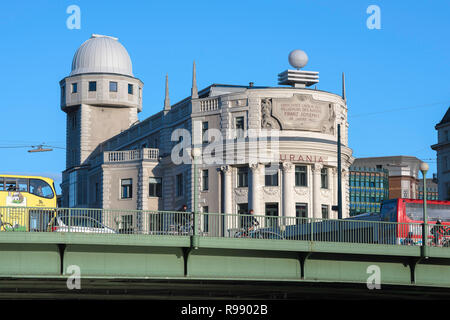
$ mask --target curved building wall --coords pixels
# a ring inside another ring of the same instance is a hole
[[[207,170],[212,190],[203,191],[201,172],[199,179],[200,207],[207,207],[210,212],[238,213],[239,208],[253,209],[255,214],[266,215],[268,206],[277,207],[279,216],[292,217],[299,215],[302,207],[306,207],[308,217],[322,217],[337,218],[337,212],[330,210],[337,203],[337,124],[341,125],[342,160],[343,178],[342,182],[344,217],[348,216],[349,208],[348,179],[348,169],[353,160],[352,151],[348,146],[347,104],[341,97],[327,92],[305,89],[276,88],[248,89],[238,93],[228,94],[212,98],[193,100],[193,120],[195,141],[200,141],[202,123],[208,122],[208,128],[219,128],[227,144],[234,145],[236,152],[230,152],[231,157],[227,157],[226,150],[216,155],[224,161],[222,165],[202,165],[201,171]],[[252,142],[252,136],[256,141],[267,135],[270,129],[275,133],[274,140],[279,140],[274,145],[264,143]],[[267,184],[265,170],[269,162],[276,166],[269,173],[276,169],[276,178]],[[244,121],[244,137],[236,132],[236,127]],[[298,183],[300,169],[304,170],[306,184]],[[247,185],[241,186],[240,177],[246,169]],[[211,99],[218,100],[211,103]]]

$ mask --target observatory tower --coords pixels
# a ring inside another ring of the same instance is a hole
[[[89,157],[101,143],[127,129],[138,121],[137,113],[142,110],[142,93],[143,83],[133,76],[131,60],[126,49],[120,43],[117,38],[95,34],[78,48],[73,58],[71,72],[68,76],[60,81],[61,93],[61,109],[67,114],[66,141],[66,169],[63,173],[63,179],[62,188],[67,187],[82,178]],[[71,190],[69,199],[63,199],[64,205],[76,206],[83,206],[85,200],[81,191]]]

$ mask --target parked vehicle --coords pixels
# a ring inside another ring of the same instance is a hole
[[[83,216],[70,216],[70,221],[68,216],[56,216],[49,224],[49,231],[54,232],[69,232],[92,233],[117,233],[116,231],[104,225],[100,222],[92,218]]]
[[[280,240],[285,239],[280,233],[276,232],[271,229],[263,229],[265,228],[258,229],[254,229],[250,228],[246,229],[245,228],[240,230],[234,234],[234,237],[239,238],[244,238],[265,239],[275,239]]]

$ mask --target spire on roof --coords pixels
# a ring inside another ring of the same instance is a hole
[[[164,107],[164,111],[169,111],[171,106],[170,105],[169,90],[168,75],[166,74],[165,92]]]
[[[343,71],[342,73],[342,97],[345,102],[346,102],[346,98],[345,83],[345,75]]]
[[[450,123],[450,107],[448,107],[447,111],[442,119],[437,125],[441,125],[443,124]]]
[[[198,97],[198,92],[196,80],[196,68],[195,61],[194,59],[193,66],[193,72],[192,81],[191,98],[193,99],[197,99]]]

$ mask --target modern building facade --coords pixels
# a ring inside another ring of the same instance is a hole
[[[435,174],[432,179],[426,179],[426,184],[427,200],[439,200],[439,196],[437,178]],[[419,179],[418,192],[418,199],[422,199],[424,198],[424,194],[423,179]]]
[[[343,186],[348,185],[349,167],[353,161],[352,151],[348,146],[348,127],[345,91],[340,95],[306,87],[311,84],[307,71],[286,72],[283,78],[290,86],[265,87],[213,84],[202,90],[197,90],[195,62],[192,76],[191,95],[174,104],[170,104],[168,80],[166,76],[166,94],[161,111],[139,122],[137,115],[142,109],[143,82],[133,76],[130,56],[116,38],[94,35],[77,50],[73,59],[71,73],[61,81],[61,108],[67,115],[67,157],[62,186],[62,205],[69,207],[154,210],[179,210],[184,203],[190,211],[194,211],[194,197],[198,196],[197,211],[237,214],[253,209],[256,215],[267,215],[285,217],[319,217],[337,218],[337,212],[330,209],[337,204],[337,126],[341,128]],[[349,190],[344,187],[342,193],[344,218],[349,215]],[[193,164],[191,151],[193,147],[200,149],[201,159]],[[313,84],[319,81],[315,71]],[[197,173],[194,181],[194,167]]]
[[[431,146],[432,149],[436,151],[437,157],[437,174],[438,186],[439,200],[450,200],[450,106],[442,119],[435,127],[437,131],[438,135],[438,143]]]
[[[360,167],[376,169],[386,169],[389,173],[389,199],[404,198],[417,199],[418,195],[419,175],[419,168],[422,161],[415,157],[411,156],[390,156],[386,157],[356,158],[352,167]]]
[[[381,204],[383,200],[389,199],[389,172],[387,169],[379,168],[364,168],[352,166],[349,169],[349,175],[350,211],[350,216],[359,215],[357,214],[365,213],[380,212]]]

